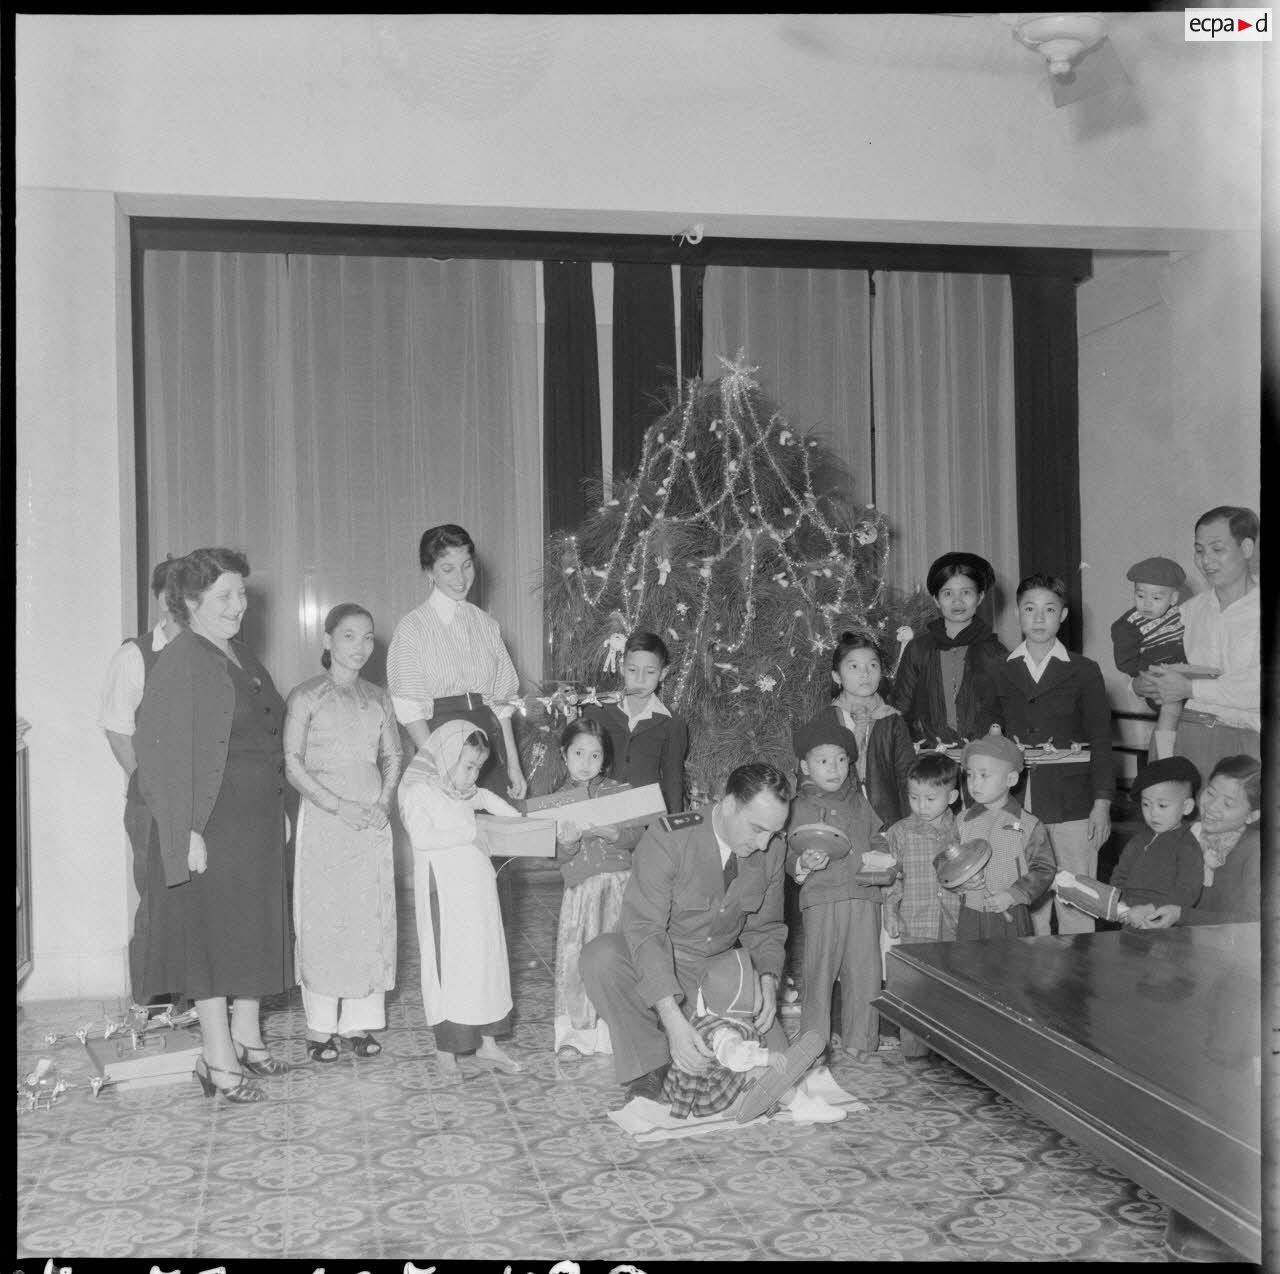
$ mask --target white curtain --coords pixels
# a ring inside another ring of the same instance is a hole
[[[201,545],[236,546],[249,556],[251,608],[243,630],[283,693],[318,670],[323,617],[337,601],[356,600],[373,612],[380,646],[368,674],[381,680],[387,642],[398,618],[423,598],[416,543],[428,525],[457,521],[477,541],[478,579],[472,598],[497,618],[522,678],[541,677],[542,480],[534,262],[524,262],[151,251],[144,264],[148,542],[151,561]]]
[[[1007,276],[895,272],[876,274],[873,347],[877,502],[896,534],[886,573],[890,584],[909,589],[923,584],[930,562],[949,549],[979,553],[993,564],[999,585],[989,617],[1007,643],[1019,641],[1013,596],[1018,576],[1018,547],[1011,300]]]
[[[704,375],[711,380],[724,372],[719,356],[731,359],[744,349],[748,364],[759,368],[756,377],[765,393],[795,426],[821,434],[853,474],[853,498],[862,503],[871,503],[871,442],[869,285],[867,271],[709,266],[705,273],[703,295]]]

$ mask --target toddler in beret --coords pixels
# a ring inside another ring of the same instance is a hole
[[[1178,603],[1180,590],[1185,580],[1185,571],[1175,562],[1165,557],[1151,557],[1135,564],[1126,573],[1126,578],[1134,584],[1134,605],[1112,624],[1111,633],[1116,668],[1131,678],[1158,664],[1185,663],[1187,658],[1183,643],[1183,621]],[[1181,701],[1164,705],[1148,700],[1149,705],[1158,715],[1154,737],[1156,757],[1172,756],[1175,735],[1182,709]]]
[[[1130,790],[1130,799],[1140,807],[1145,828],[1133,836],[1124,848],[1109,880],[1120,892],[1121,901],[1130,906],[1149,904],[1155,906],[1176,905],[1186,909],[1195,905],[1203,885],[1204,860],[1201,847],[1184,820],[1193,813],[1201,779],[1195,765],[1185,756],[1173,756],[1149,762],[1140,772]]]

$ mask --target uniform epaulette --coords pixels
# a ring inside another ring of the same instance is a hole
[[[703,822],[703,815],[695,811],[687,811],[679,813],[666,815],[659,820],[662,827],[668,831],[675,831],[697,826]]]

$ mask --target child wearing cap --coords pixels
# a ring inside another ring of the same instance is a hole
[[[887,831],[888,850],[901,865],[901,875],[886,894],[883,924],[890,938],[912,943],[955,940],[959,898],[941,887],[933,868],[933,859],[956,838],[955,819],[951,806],[958,800],[958,765],[942,752],[927,752],[918,756],[908,772],[908,800],[912,812]],[[915,1060],[927,1057],[930,1051],[919,1037],[903,1028],[901,1035],[901,1049],[904,1059]]]
[[[857,741],[830,713],[821,713],[794,734],[793,746],[799,760],[800,784],[788,820],[787,870],[800,886],[803,933],[801,1031],[813,1030],[836,1048],[842,1044],[861,1062],[878,1050],[879,1014],[870,1007],[881,986],[880,942],[882,886],[858,882],[858,872],[892,867],[878,816],[860,790],[856,773]],[[826,824],[842,832],[850,847],[844,857],[820,848],[799,848],[791,837],[798,829]],[[838,1043],[830,1036],[832,993],[837,980],[841,989],[842,1038]]]
[[[1009,738],[993,733],[965,745],[961,763],[973,804],[956,820],[960,844],[980,840],[988,843],[992,852],[984,870],[985,889],[962,891],[956,936],[958,940],[1029,936],[1034,932],[1029,910],[1049,888],[1058,867],[1045,826],[1032,814],[1026,812],[1012,796],[1023,766],[1022,752]]]
[[[1155,665],[1187,662],[1183,641],[1183,619],[1178,603],[1180,590],[1185,581],[1185,572],[1175,561],[1162,557],[1151,557],[1135,564],[1126,573],[1126,578],[1134,584],[1134,605],[1110,626],[1116,668],[1132,679]],[[1177,727],[1181,716],[1182,702],[1163,704],[1148,699],[1148,704],[1158,715],[1154,736],[1155,756],[1162,757],[1172,756]]]
[[[800,1035],[787,1050],[769,1050],[753,1021],[759,1009],[759,979],[747,950],[735,947],[707,961],[699,981],[692,1024],[711,1051],[714,1059],[700,1075],[683,1070],[674,1061],[665,1075],[662,1096],[674,1118],[709,1117],[735,1108],[740,1121],[766,1113],[778,1102],[785,1103],[797,1122],[834,1122],[844,1118],[847,1112],[796,1085],[822,1049],[822,1037]]]
[[[1193,763],[1183,756],[1173,756],[1148,763],[1139,774],[1130,791],[1131,798],[1139,802],[1146,829],[1134,835],[1125,846],[1111,875],[1110,884],[1120,890],[1121,901],[1130,906],[1139,905],[1193,907],[1203,887],[1204,861],[1200,845],[1183,820],[1194,811],[1201,778]]]

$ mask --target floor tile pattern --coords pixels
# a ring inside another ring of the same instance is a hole
[[[513,1047],[530,1066],[523,1077],[499,1077],[463,1061],[466,1079],[454,1088],[439,1085],[421,1002],[411,896],[401,895],[400,987],[389,999],[383,1055],[317,1066],[305,1059],[299,992],[263,1003],[265,1038],[297,1070],[266,1081],[271,1101],[243,1108],[203,1099],[195,1081],[138,1091],[88,1091],[89,1061],[78,1039],[46,1040],[118,1011],[117,1004],[50,1002],[24,1004],[18,1019],[18,1075],[49,1056],[73,1084],[50,1109],[18,1111],[17,1251],[20,1257],[457,1260],[679,1260],[1164,1261],[1165,1207],[1155,1198],[945,1060],[907,1064],[893,1051],[861,1064],[838,1058],[832,1068],[837,1080],[869,1105],[838,1125],[799,1126],[777,1123],[640,1147],[605,1117],[621,1101],[608,1058],[555,1057],[549,1052],[559,875],[512,862],[502,889],[516,1007]]]

